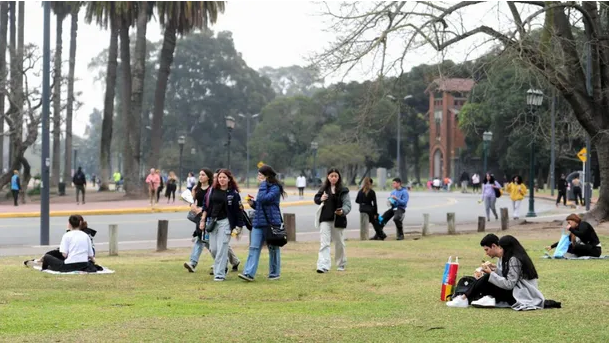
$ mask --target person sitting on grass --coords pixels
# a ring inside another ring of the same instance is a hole
[[[498,257],[498,266],[485,262],[482,267],[484,273],[464,295],[457,296],[451,301],[447,302],[447,306],[467,308],[470,302],[474,307],[492,308],[501,302],[508,303],[515,310],[528,310],[543,309],[545,300],[538,288],[538,275],[533,263],[523,247],[515,237],[508,235],[499,239],[495,234],[488,234],[481,240],[480,244],[490,258]]]
[[[577,257],[586,256],[598,257],[601,256],[601,243],[594,229],[588,222],[584,221],[576,214],[570,214],[566,219],[568,223],[567,229],[570,233],[570,238],[571,242],[567,252],[576,255]],[[552,245],[546,247],[547,252],[558,246],[559,242],[557,242]]]
[[[47,269],[60,272],[67,272],[78,271],[95,272],[98,270],[95,265],[95,258],[91,236],[83,231],[88,229],[87,224],[80,215],[70,215],[68,222],[68,231],[63,235],[59,249],[50,252],[46,254],[41,258],[42,266],[42,271]],[[24,261],[25,266],[30,266],[35,260]]]

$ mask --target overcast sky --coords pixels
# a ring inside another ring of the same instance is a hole
[[[307,57],[315,52],[319,52],[335,38],[334,33],[328,31],[329,23],[319,15],[323,9],[320,3],[297,1],[232,1],[227,4],[226,12],[219,16],[218,23],[211,28],[216,31],[227,30],[232,32],[236,48],[242,55],[247,64],[255,70],[265,66],[277,67],[295,65],[307,65]],[[83,92],[80,99],[84,104],[75,115],[73,129],[75,134],[83,135],[90,114],[93,108],[103,109],[104,86],[93,81],[93,73],[87,69],[87,63],[109,45],[109,33],[94,26],[85,24],[82,11],[79,21],[77,45],[76,72],[77,82],[75,88]],[[407,60],[407,68],[424,63],[434,63],[440,61],[443,57],[458,62],[476,57],[480,52],[472,53],[474,42],[466,42],[453,48],[443,55],[437,53],[429,49],[412,53]],[[42,33],[43,13],[41,2],[34,1],[25,4],[26,16],[25,41],[42,46]],[[504,21],[499,12],[494,12],[494,8],[490,3],[489,6],[480,6],[468,14],[469,24],[475,24],[491,20],[496,23]],[[63,24],[63,59],[67,62],[69,49],[70,20],[68,17]],[[162,39],[160,27],[156,22],[151,22],[147,29],[147,38],[152,41],[158,41]],[[370,66],[362,66],[349,75],[348,79],[362,80],[369,77]],[[51,48],[55,46],[55,16],[51,18]],[[67,73],[67,63],[64,63],[64,73]],[[335,75],[336,80],[341,75]]]

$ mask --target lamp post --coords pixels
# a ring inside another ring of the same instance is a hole
[[[181,135],[178,139],[179,149],[179,192],[181,191],[183,174],[182,168],[182,164],[183,150],[185,142],[185,136]]]
[[[250,163],[249,143],[250,135],[250,119],[258,118],[260,114],[249,115],[239,114],[240,117],[245,118],[246,118],[247,124],[247,142],[246,140],[247,159],[246,164],[247,162],[246,169],[246,188],[249,188]]]
[[[235,126],[235,118],[231,116],[226,116],[225,119],[227,129],[228,133],[227,150],[227,167],[230,171],[231,167],[231,133]]]
[[[310,146],[313,156],[313,162],[312,179],[313,177],[312,184],[314,185],[314,189],[317,185],[317,178],[316,159],[318,147],[318,143],[316,141],[312,141]]]
[[[42,52],[43,56],[42,66],[43,70],[42,77],[42,116],[41,120],[42,128],[41,177],[41,209],[40,218],[41,222],[40,229],[40,245],[49,245],[49,168],[50,164],[49,151],[49,112],[50,101],[49,97],[50,93],[50,2],[46,1],[43,4],[43,48]]]
[[[397,162],[397,174],[398,178],[401,178],[401,165],[400,158],[401,136],[401,116],[400,105],[401,105],[393,95],[387,95],[386,97],[391,100],[397,102],[397,158],[396,156]],[[412,98],[412,95],[408,95],[403,98],[405,102]]]
[[[485,131],[483,134],[483,142],[484,156],[483,173],[487,173],[487,162],[489,145],[493,137],[493,133],[490,131]]]
[[[529,189],[529,208],[526,217],[536,217],[534,205],[534,191],[535,163],[534,137],[532,137],[532,141],[530,145],[530,166]],[[533,123],[535,118],[534,114],[537,108],[542,104],[543,96],[543,91],[536,89],[530,89],[527,91],[526,102],[529,107],[531,123]]]
[[[78,163],[77,162],[78,151],[79,145],[77,144],[73,144],[73,174],[76,172]]]

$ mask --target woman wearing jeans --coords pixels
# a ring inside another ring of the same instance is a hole
[[[483,201],[485,205],[485,209],[487,221],[490,221],[490,211],[492,211],[497,221],[498,217],[495,206],[496,200],[496,190],[500,190],[502,188],[500,184],[496,181],[494,177],[488,173],[486,175],[486,179],[484,182],[482,190],[482,197],[481,201]]]
[[[218,172],[217,179],[213,185],[211,190],[207,194],[202,208],[203,214],[200,224],[200,229],[209,232],[209,240],[210,250],[215,260],[213,269],[214,277],[214,281],[224,281],[226,277],[229,243],[233,232],[236,236],[241,234],[242,228],[244,224],[242,214],[243,207],[239,193],[239,188],[230,171],[226,169],[222,169]]]
[[[250,199],[249,204],[255,210],[255,214],[252,224],[252,229],[250,241],[249,253],[243,274],[239,274],[239,278],[250,282],[254,280],[258,266],[261,251],[265,237],[266,228],[271,225],[281,225],[282,221],[279,207],[280,201],[280,197],[285,197],[286,194],[276,177],[276,173],[270,166],[264,165],[258,170],[258,180],[260,183],[256,201]],[[278,280],[280,277],[280,267],[281,263],[280,254],[280,247],[268,245],[269,253],[269,280]]]

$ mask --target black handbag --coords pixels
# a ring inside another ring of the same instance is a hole
[[[251,219],[246,211],[242,209],[242,214],[244,225],[245,225],[247,229],[251,231],[253,226],[252,227],[252,223]]]
[[[264,206],[263,209],[263,213],[268,225],[265,229],[265,236],[267,245],[271,246],[275,246],[282,247],[287,244],[287,236],[282,217],[280,212],[281,225],[275,225],[270,222],[268,218]]]
[[[194,223],[199,223],[201,218],[202,213],[197,214],[193,213],[195,212],[189,211],[187,215],[187,219],[190,221]]]
[[[205,230],[209,233],[213,232],[215,229],[216,224],[217,222],[216,218],[207,218],[206,221]]]

